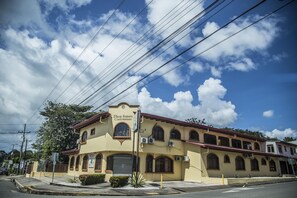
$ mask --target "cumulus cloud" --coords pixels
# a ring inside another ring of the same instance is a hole
[[[268,118],[269,118],[273,117],[274,113],[274,111],[272,110],[268,110],[263,112],[263,117]]]
[[[207,123],[212,125],[221,127],[229,125],[234,122],[237,118],[237,114],[235,111],[235,106],[229,101],[223,100],[226,93],[227,89],[222,86],[220,80],[212,78],[208,78],[203,84],[198,87],[197,91],[197,95],[200,103],[197,105],[193,105],[193,97],[190,91],[186,91],[184,92],[180,91],[175,93],[172,101],[168,102],[164,101],[160,98],[156,98],[152,97],[147,89],[143,87],[138,96],[138,100],[143,112],[150,113],[177,119],[184,120],[188,118],[195,117],[199,119],[205,119]]]
[[[211,68],[210,66],[211,74],[215,77],[216,77],[220,78],[222,73],[221,68],[217,68],[212,66]]]
[[[171,1],[164,0],[160,0],[151,2],[151,0],[146,0],[146,4],[150,3],[148,7],[148,14],[147,18],[152,25],[158,25],[160,19],[164,17],[164,22],[160,23],[162,28],[156,28],[155,31],[160,32],[162,37],[164,38],[168,36],[200,12],[204,11],[203,10],[203,3],[199,1],[191,0],[187,1],[179,0],[169,0]],[[189,34],[183,38],[181,42],[177,43],[176,44],[184,47],[191,44],[192,40]],[[191,28],[188,28],[183,34],[175,38],[174,41],[178,41],[180,39],[186,34],[190,32]]]
[[[51,0],[49,1],[45,0],[41,0],[42,3],[44,3],[47,11],[51,11],[52,9],[56,7],[64,11],[69,11],[69,10],[83,6],[84,6],[91,3],[93,1],[91,0]]]
[[[289,128],[287,128],[283,130],[275,129],[271,131],[263,131],[266,135],[272,138],[284,139],[286,137],[293,137],[297,138],[297,131],[293,129]]]
[[[252,70],[256,68],[256,66],[250,55],[253,53],[263,54],[268,48],[279,34],[280,30],[278,25],[281,19],[274,17],[270,17],[250,27],[244,31],[236,35],[228,40],[228,42],[224,42],[218,45],[214,48],[203,54],[201,56],[204,60],[209,61],[214,64],[225,64],[226,69],[232,70],[245,71],[244,72]],[[259,15],[242,18],[231,24],[210,37],[205,41],[195,47],[194,54],[197,54],[224,39],[248,25],[261,17]],[[215,22],[207,22],[202,31],[203,37],[197,38],[196,41],[198,41],[214,32],[221,27]]]
[[[23,27],[33,29],[37,32],[40,32],[40,28],[42,30],[43,34],[45,34],[52,35],[53,33],[51,29],[44,19],[41,10],[39,3],[35,0],[20,1],[16,0],[2,0],[0,3],[0,24],[2,27],[0,30],[4,27],[20,28]]]

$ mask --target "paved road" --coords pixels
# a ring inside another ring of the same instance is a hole
[[[189,197],[198,198],[196,197],[203,198],[218,198],[216,197],[225,198],[297,198],[297,182],[288,182],[286,183],[272,184],[255,186],[240,188],[231,188],[215,190],[198,192],[189,193],[185,193],[177,195],[171,195],[170,194],[170,198],[177,197]],[[36,198],[48,198],[53,196],[41,195],[35,195],[22,193],[17,191],[16,187],[10,181],[0,177],[0,198],[18,198],[22,197],[29,198],[29,197]],[[147,196],[151,198],[161,197],[164,198],[169,197],[169,196]],[[54,197],[61,198],[69,198],[69,196],[56,196]],[[76,198],[82,198],[81,196]]]
[[[272,184],[253,186],[241,188],[242,187],[224,189],[207,191],[200,192],[188,193],[182,195],[183,197],[204,198],[259,198],[296,198],[297,196],[297,182],[285,182],[287,183]],[[173,197],[179,197],[177,196],[170,196]]]

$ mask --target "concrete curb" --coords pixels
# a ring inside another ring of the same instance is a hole
[[[48,195],[52,195],[67,196],[125,196],[125,194],[114,193],[110,192],[102,193],[82,192],[65,192],[57,191],[47,190],[43,190],[37,189],[32,186],[29,186],[27,187],[28,191],[26,191],[30,194]]]
[[[16,186],[19,191],[24,192],[26,193],[27,191],[26,187],[21,184],[17,179],[12,178],[11,180]]]
[[[142,196],[165,195],[170,195],[184,193],[195,192],[215,190],[236,187],[243,187],[269,184],[289,182],[297,181],[297,178],[292,178],[280,180],[271,181],[263,182],[255,182],[243,184],[222,185],[216,186],[209,186],[195,187],[173,188],[167,188],[160,190],[161,189],[155,190],[147,190],[143,189],[142,191],[130,189],[108,189],[103,192],[74,192],[45,189],[39,189],[33,186],[25,186],[15,178],[10,179],[16,186],[20,192],[32,194],[52,195],[67,196]],[[71,186],[66,186],[62,184],[56,184],[52,183],[51,185],[55,185],[60,186],[67,187],[71,188]],[[98,190],[98,188],[93,188],[95,190]],[[87,188],[91,191],[92,188]]]

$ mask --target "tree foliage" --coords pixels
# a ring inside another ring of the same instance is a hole
[[[189,118],[184,121],[195,124],[205,125],[206,123],[204,118],[201,120],[200,120],[197,118],[191,117],[193,118]]]
[[[52,152],[60,152],[64,150],[70,149],[75,147],[76,141],[79,137],[70,127],[73,124],[81,120],[91,116],[96,113],[90,112],[91,106],[68,105],[60,103],[56,103],[48,101],[44,109],[40,113],[40,115],[44,116],[45,120],[38,131],[36,143],[32,145],[40,152],[40,158],[46,159],[50,156]]]
[[[228,128],[227,127],[225,128],[224,129],[232,131],[237,132],[248,135],[253,136],[258,138],[267,139],[267,136],[266,136],[262,133],[258,131],[253,131],[246,129],[244,130],[242,129]]]
[[[297,139],[293,137],[285,137],[283,140],[283,141],[288,142],[295,141]]]

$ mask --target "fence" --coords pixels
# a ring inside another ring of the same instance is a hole
[[[38,163],[37,172],[52,172],[53,170],[53,164],[51,163]],[[56,164],[55,167],[55,172],[58,173],[64,173],[68,171],[68,164]]]

